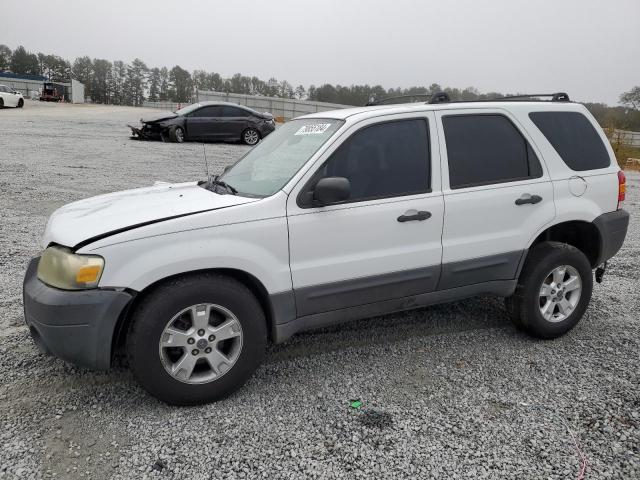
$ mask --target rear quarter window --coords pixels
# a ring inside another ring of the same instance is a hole
[[[611,161],[608,152],[598,133],[589,120],[582,114],[578,112],[531,112],[529,117],[551,144],[568,167],[575,171],[581,171],[605,168],[610,167]]]

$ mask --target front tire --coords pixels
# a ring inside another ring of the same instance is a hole
[[[18,108],[22,108],[24,105],[24,101],[23,99],[19,99],[17,106]]]
[[[244,130],[242,134],[242,140],[246,145],[253,146],[259,142],[260,138],[260,133],[254,128],[249,128]]]
[[[174,126],[169,129],[168,135],[169,133],[169,138],[172,142],[177,143],[183,143],[185,140],[185,135],[184,130],[182,127],[178,126]]]
[[[168,404],[179,405],[197,405],[224,398],[239,389],[255,371],[263,359],[267,337],[265,316],[258,301],[248,288],[232,278],[215,274],[201,274],[173,280],[162,285],[146,297],[135,310],[127,339],[127,351],[131,368],[138,381],[149,393]]]
[[[556,338],[568,332],[579,322],[587,308],[592,294],[593,282],[591,266],[583,252],[570,245],[558,242],[543,242],[534,247],[529,253],[522,271],[514,294],[506,299],[506,305],[510,318],[517,327],[536,337],[544,339]]]

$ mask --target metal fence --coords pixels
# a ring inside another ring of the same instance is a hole
[[[640,148],[640,132],[629,131],[621,130],[615,130],[613,138],[623,144],[636,148]]]
[[[246,106],[260,112],[267,112],[272,114],[276,118],[280,117],[286,120],[307,114],[337,109],[348,108],[349,106],[338,104],[271,97],[208,91],[198,91],[196,95],[196,101],[221,101],[234,103]],[[174,111],[181,107],[188,105],[188,103],[181,104],[173,102],[150,102],[146,101],[142,106]]]
[[[43,81],[39,80],[21,79],[18,78],[4,77],[0,74],[0,84],[6,85],[21,93],[25,98],[29,98],[33,96],[37,97],[42,89],[43,85]]]

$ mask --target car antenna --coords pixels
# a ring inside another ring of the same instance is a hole
[[[206,154],[206,148],[204,143],[202,143],[203,148],[203,152],[205,165],[205,169],[207,180],[207,182],[211,182],[211,177],[210,175],[208,162]]]

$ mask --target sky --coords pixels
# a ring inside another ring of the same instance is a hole
[[[0,42],[13,49],[22,44],[30,51],[56,54],[71,60],[79,56],[129,61],[139,56],[149,67],[178,65],[189,70],[200,69],[217,72],[226,77],[236,73],[289,81],[292,85],[351,84],[381,84],[384,88],[438,85],[462,88],[473,86],[482,92],[527,93],[568,92],[573,100],[617,104],[620,94],[640,84],[640,0],[269,0],[110,0],[106,1],[66,0],[62,3],[47,0],[2,1],[2,18],[16,20],[1,22]],[[59,5],[63,9],[57,16],[53,11]]]

